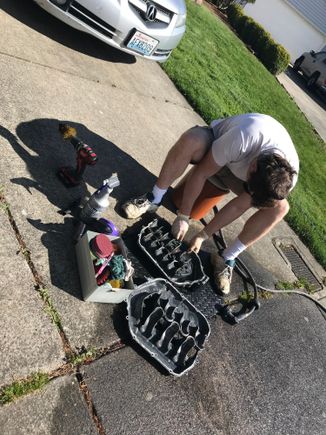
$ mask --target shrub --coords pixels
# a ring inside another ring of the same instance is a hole
[[[269,33],[260,25],[250,17],[244,14],[242,8],[238,5],[232,5],[228,7],[227,12],[228,19],[233,28],[236,30],[240,38],[247,44],[251,46],[257,56],[271,73],[277,74],[285,70],[290,60],[289,54],[284,47],[274,41]]]
[[[228,7],[227,12],[228,19],[232,27],[236,29],[237,27],[237,23],[242,16],[244,16],[242,8],[238,5],[232,5]]]
[[[256,44],[259,39],[264,33],[265,31],[262,26],[252,19],[250,21],[250,25],[246,25],[246,31],[244,36],[244,40],[247,44],[251,46],[254,52],[256,48]]]
[[[262,60],[264,59],[264,56],[268,48],[272,41],[272,38],[270,34],[264,30],[259,35],[257,39],[254,44],[255,46],[254,50],[258,58]]]
[[[246,44],[251,45],[251,39],[252,41],[251,35],[253,31],[254,28],[253,25],[255,22],[251,17],[244,15],[242,22],[242,25],[239,33],[242,39]]]
[[[265,30],[261,25],[256,22],[255,23],[252,27],[252,42],[251,44],[254,51],[256,52],[258,51],[261,39],[265,36],[267,32]]]
[[[267,47],[266,52],[265,50],[263,62],[267,69],[274,75],[278,74],[286,69],[290,61],[290,56],[283,46],[272,41],[271,41]]]
[[[236,22],[235,30],[236,30],[238,34],[241,38],[242,39],[243,30],[246,24],[247,17],[246,15],[242,15]]]

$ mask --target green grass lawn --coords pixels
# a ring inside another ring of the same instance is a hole
[[[212,119],[248,112],[258,112],[268,114],[280,121],[288,130],[298,151],[301,166],[298,184],[290,197],[291,210],[286,220],[307,245],[322,265],[326,268],[326,218],[326,145],[314,131],[311,125],[275,78],[265,68],[226,25],[205,7],[196,5],[193,1],[187,0],[188,13],[186,34],[181,43],[166,63],[162,67],[193,107],[208,124]]]

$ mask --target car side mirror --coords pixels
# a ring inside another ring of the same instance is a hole
[[[314,50],[311,50],[310,53],[313,57],[315,57],[315,53],[316,54]]]

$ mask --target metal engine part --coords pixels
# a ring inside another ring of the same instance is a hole
[[[131,334],[134,340],[139,344],[171,374],[175,376],[181,376],[191,369],[197,361],[197,355],[203,348],[206,341],[210,334],[210,326],[204,315],[196,308],[165,279],[156,279],[143,284],[130,294],[127,301],[128,323]]]

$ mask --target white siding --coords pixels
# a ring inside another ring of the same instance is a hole
[[[284,0],[291,5],[309,21],[320,31],[326,36],[326,0]]]
[[[250,16],[262,25],[266,30],[270,32],[274,39],[285,47],[290,54],[292,62],[304,52],[312,50],[320,51],[326,42],[326,37],[307,21],[289,5],[282,0],[256,0],[256,4],[247,4],[244,9],[244,13]]]

